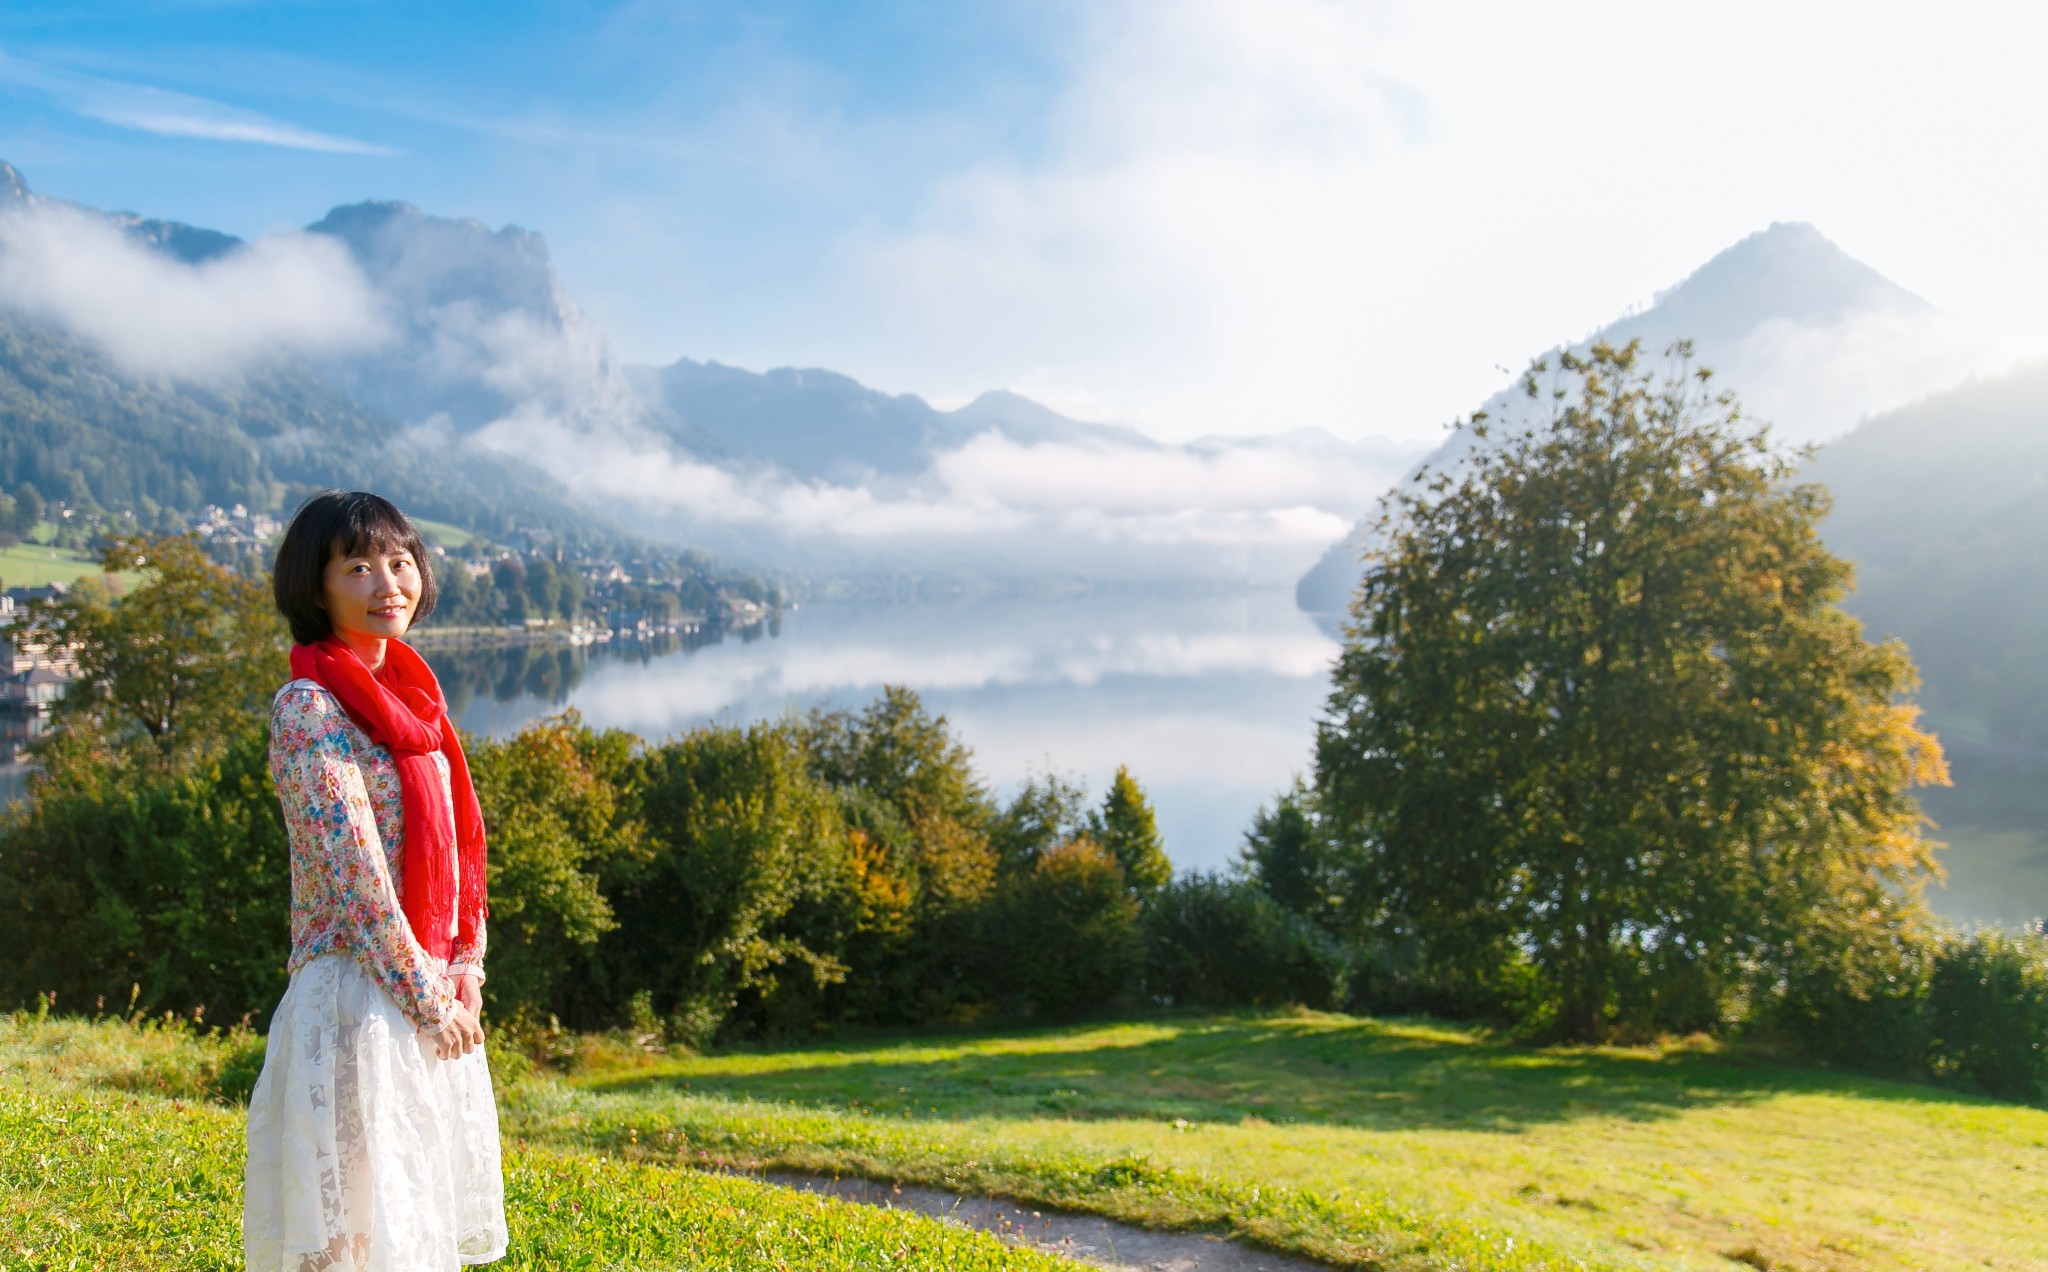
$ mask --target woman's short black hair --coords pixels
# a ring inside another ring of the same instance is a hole
[[[286,620],[297,643],[312,644],[332,636],[332,626],[324,602],[325,569],[337,555],[352,555],[367,550],[388,552],[400,549],[410,554],[420,573],[420,597],[411,621],[415,624],[432,612],[439,593],[421,535],[400,510],[389,501],[373,493],[330,491],[318,492],[303,503],[291,519],[278,548],[273,573],[273,592],[277,608]]]

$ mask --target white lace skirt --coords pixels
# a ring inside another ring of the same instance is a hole
[[[247,1272],[442,1272],[503,1257],[507,1245],[498,1128],[489,1073],[481,1048],[459,1059],[440,1061],[391,999],[349,955],[318,956],[294,974],[270,1024],[265,1062],[248,1110],[244,1237]]]

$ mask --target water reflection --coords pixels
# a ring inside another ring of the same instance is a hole
[[[27,749],[30,743],[47,732],[48,716],[42,712],[0,710],[0,808],[13,801],[27,799],[30,771]]]
[[[1128,764],[1153,795],[1169,851],[1180,866],[1212,868],[1226,863],[1253,811],[1305,765],[1335,643],[1279,592],[1231,598],[1125,598],[907,606],[810,606],[785,616],[779,628],[571,648],[429,651],[463,727],[500,736],[549,711],[573,705],[592,723],[658,739],[707,721],[746,722],[820,704],[859,706],[889,684],[908,684],[951,721],[992,783],[1009,789],[1033,769],[1055,768],[1101,788],[1118,764]]]
[[[808,607],[785,617],[781,626],[588,647],[429,653],[464,727],[499,735],[568,704],[594,723],[660,739],[706,721],[748,722],[823,703],[857,707],[890,682],[911,685],[954,724],[991,782],[1009,789],[1031,770],[1053,767],[1101,788],[1118,763],[1127,763],[1153,795],[1170,854],[1180,867],[1219,867],[1230,858],[1253,811],[1306,765],[1336,643],[1335,630],[1297,612],[1290,595],[1279,592],[1229,599],[1125,598],[939,605]],[[1956,787],[1929,793],[1925,802],[1946,842],[1949,883],[1929,894],[1936,910],[1958,919],[2020,923],[2048,912],[2048,759],[2004,759],[1951,747]]]
[[[1949,748],[1953,787],[1924,793],[1922,804],[1937,824],[1934,835],[1949,845],[1943,857],[1949,874],[1945,886],[1930,890],[1929,897],[1935,911],[1961,920],[2018,925],[2048,916],[2048,756],[1993,752],[1964,744]]]

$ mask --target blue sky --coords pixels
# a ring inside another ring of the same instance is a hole
[[[327,207],[368,197],[403,198],[436,212],[537,228],[568,249],[604,238],[612,218],[646,219],[665,240],[661,274],[680,291],[775,287],[816,268],[839,225],[895,219],[931,176],[993,147],[1027,154],[1055,74],[1025,8],[984,7],[970,24],[945,4],[617,6],[506,4],[228,4],[8,7],[0,23],[0,153],[27,172],[37,188],[99,206],[133,209],[249,235],[315,220]]]
[[[988,387],[1015,387],[1077,414],[1127,420],[1167,436],[1322,426],[1346,435],[1426,436],[1500,384],[1501,370],[1644,301],[1724,246],[1775,219],[1806,219],[1908,288],[2005,329],[2033,328],[2048,269],[2041,247],[2048,93],[2029,59],[2045,33],[2025,6],[1800,5],[1730,2],[1707,16],[1592,0],[1547,6],[1208,0],[976,4],[33,4],[0,9],[0,152],[44,192],[253,235],[312,222],[333,205],[374,196],[545,233],[566,283],[630,360],[714,357],[748,366],[820,364],[949,404]]]

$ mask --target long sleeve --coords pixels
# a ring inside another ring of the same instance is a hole
[[[483,960],[487,944],[485,919],[478,915],[471,924],[472,932],[468,939],[459,943],[449,966],[448,973],[451,978],[465,972],[473,972],[480,982],[484,977]]]
[[[301,930],[327,929],[324,941],[352,953],[415,1025],[430,1031],[446,1026],[457,1004],[447,979],[415,939],[398,898],[370,795],[342,709],[330,694],[314,686],[291,687],[279,696],[272,715],[271,762],[293,852],[295,946]]]

